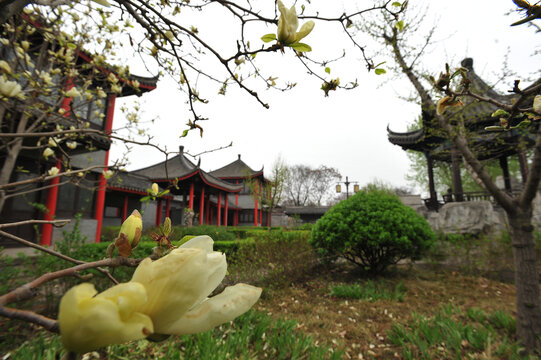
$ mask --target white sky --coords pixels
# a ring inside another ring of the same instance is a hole
[[[333,27],[317,22],[314,31],[304,40],[314,48],[313,55],[321,59],[324,54],[340,54],[344,47],[348,50],[349,60],[340,65],[330,65],[332,78],[339,76],[342,83],[357,78],[360,85],[356,90],[330,92],[330,97],[324,97],[320,80],[310,76],[289,50],[284,55],[277,53],[258,55],[259,66],[268,74],[299,83],[293,90],[286,92],[267,90],[261,84],[254,86],[262,99],[271,105],[268,110],[236,86],[229,86],[226,97],[216,95],[219,87],[213,84],[209,90],[201,80],[201,91],[206,93],[211,103],[198,107],[198,112],[211,119],[202,123],[205,130],[202,140],[197,132],[191,132],[187,138],[178,138],[191,115],[184,105],[185,95],[179,92],[171,79],[164,77],[159,81],[157,89],[140,97],[143,120],[157,119],[150,129],[156,143],[173,151],[183,144],[189,153],[197,153],[234,142],[231,148],[203,155],[201,165],[204,170],[211,171],[236,160],[238,153],[252,169],[270,169],[278,154],[289,164],[327,165],[337,168],[342,175],[363,185],[375,179],[399,186],[407,185],[405,178],[409,165],[405,152],[399,147],[388,143],[386,127],[403,132],[421,111],[418,106],[399,99],[397,95],[407,95],[414,90],[406,80],[383,83],[390,75],[377,76],[373,73],[367,73],[357,53],[353,56],[346,37]],[[515,6],[512,1],[474,0],[436,1],[412,0],[410,4],[431,6],[427,25],[437,24],[436,42],[424,63],[436,77],[447,61],[456,67],[464,57],[473,57],[475,71],[487,80],[494,80],[501,71],[504,58],[508,55],[509,67],[523,77],[539,73],[539,57],[530,57],[535,49],[539,50],[541,35],[528,26],[510,27],[510,23],[518,20],[518,14],[504,15]],[[223,20],[209,19],[198,27],[204,36],[207,22],[212,22],[208,28],[216,31],[216,46],[232,49],[226,54],[232,54],[235,48],[236,32],[229,32]],[[137,169],[164,160],[163,155],[147,146],[132,149],[128,170]],[[324,6],[320,13],[341,14],[341,2],[347,6],[358,3],[367,7],[373,2],[333,1],[332,9],[325,0],[313,0],[306,14],[313,14],[312,10]],[[259,37],[266,33],[275,32],[276,28],[255,29],[252,48],[260,46]],[[131,105],[134,98],[118,101],[114,127],[120,126],[124,121],[118,107],[123,103]],[[121,154],[123,147],[114,146],[111,152],[112,161]],[[132,72],[139,75],[147,75],[130,63]],[[291,1],[286,0],[285,5],[290,7]],[[368,51],[377,51],[371,46]]]

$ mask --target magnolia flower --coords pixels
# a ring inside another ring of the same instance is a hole
[[[98,97],[101,98],[106,98],[107,96],[107,95],[103,90],[101,87],[97,87],[96,92]]]
[[[224,254],[213,251],[213,240],[207,236],[198,236],[156,261],[147,258],[140,263],[129,283],[119,284],[97,295],[93,285],[86,283],[73,287],[63,296],[60,305],[58,321],[63,344],[69,350],[77,352],[88,352],[110,344],[121,343],[146,337],[152,333],[161,334],[186,334],[202,332],[233,319],[250,309],[258,299],[262,289],[244,284],[239,284],[227,288],[220,294],[211,298],[206,298],[218,285],[225,275],[227,266]]]
[[[68,90],[65,94],[66,97],[70,97],[73,98],[77,97],[81,98],[82,96],[80,92],[78,91],[76,87],[72,87],[72,88]]]
[[[43,152],[43,157],[44,155],[45,159],[48,159],[49,156],[53,156],[54,155],[54,151],[51,148],[47,147]]]
[[[77,145],[77,142],[75,141],[68,141],[67,140],[66,145],[68,148],[73,150],[76,149]]]
[[[153,196],[157,196],[159,191],[159,187],[157,183],[153,183],[151,187],[151,193],[149,193]]]
[[[59,143],[60,145],[61,139],[59,138],[54,138],[50,137],[48,140],[48,145],[51,147],[56,147]]]
[[[103,170],[102,175],[103,173],[104,178],[107,179],[111,178],[114,174],[115,173],[111,170]]]
[[[239,284],[235,286],[226,288],[221,294],[211,298],[206,298],[219,284],[225,276],[227,267],[225,255],[219,252],[213,251],[213,240],[208,236],[198,236],[183,244],[180,248],[172,250],[168,255],[155,261],[147,258],[141,262],[135,271],[131,281],[142,283],[147,290],[148,300],[141,311],[151,317],[154,325],[154,331],[159,334],[189,334],[208,330],[220,324],[231,320],[250,309],[260,296],[262,289],[243,284]]]
[[[284,45],[290,45],[299,41],[306,36],[311,32],[315,24],[313,21],[309,21],[303,24],[299,32],[297,32],[298,24],[298,20],[295,7],[294,5],[288,10],[283,4],[280,0],[278,0],[278,8],[281,14],[278,23],[277,37],[279,42]]]
[[[5,97],[16,97],[20,99],[24,99],[25,98],[22,89],[21,85],[14,81],[10,81],[6,80],[2,77],[0,77],[0,95],[2,95]]]
[[[533,109],[535,113],[541,114],[541,95],[536,95],[534,98],[533,105]]]
[[[83,353],[98,349],[105,346],[144,338],[153,332],[153,325],[150,317],[140,312],[141,305],[147,301],[147,293],[145,288],[142,284],[135,282],[130,282],[114,286],[97,295],[93,284],[83,283],[72,288],[62,297],[59,309],[58,322],[64,347],[71,351]]]
[[[121,228],[119,232],[119,236],[125,235],[127,239],[132,246],[132,248],[136,246],[140,239],[142,233],[143,225],[142,221],[142,217],[138,210],[133,210],[132,214],[122,223]]]
[[[53,167],[52,168],[48,170],[48,175],[51,176],[57,175],[59,172],[59,171],[58,167],[55,166]]]
[[[111,87],[111,90],[112,92],[120,94],[122,91],[122,86],[117,84],[113,84]]]
[[[13,73],[12,72],[12,70],[9,64],[9,63],[4,60],[0,60],[0,69],[1,69],[5,72],[9,74]]]

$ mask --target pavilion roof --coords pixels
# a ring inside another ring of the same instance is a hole
[[[107,180],[107,187],[110,188],[116,189],[121,191],[134,192],[143,194],[147,194],[147,189],[151,188],[153,182],[148,177],[124,171],[120,171],[111,178]]]
[[[165,161],[134,171],[135,174],[142,175],[147,177],[154,181],[172,181],[173,179],[182,180],[195,176],[199,176],[204,183],[212,187],[229,192],[239,192],[242,188],[242,186],[235,185],[222,180],[202,170],[198,164],[196,165],[184,156],[183,145],[180,148],[179,154]]]
[[[238,159],[223,167],[216,170],[210,172],[212,175],[221,179],[232,179],[251,178],[259,176],[263,176],[263,168],[258,171],[251,169],[246,163],[241,160],[241,156],[242,155],[238,154]]]
[[[497,120],[490,115],[499,108],[495,105],[487,102],[481,102],[471,97],[466,97],[462,99],[464,106],[452,108],[448,110],[449,115],[457,119],[463,119],[465,125],[472,134],[471,143],[472,147],[477,153],[480,160],[493,158],[504,155],[508,156],[516,153],[518,138],[528,146],[532,146],[535,142],[533,134],[521,132],[515,130],[502,132],[490,132],[483,129],[487,126],[494,125]],[[401,146],[405,150],[412,150],[429,153],[433,159],[450,162],[450,142],[447,135],[430,117],[427,112],[422,111],[423,124],[422,128],[404,132],[395,132],[388,128],[388,140],[393,144]],[[503,103],[512,103],[517,96],[516,94],[505,95],[498,93],[476,74],[473,68],[473,59],[467,57],[460,64],[468,70],[468,79],[471,80],[470,89],[482,96],[490,98]],[[511,126],[518,124],[523,118],[514,118]]]

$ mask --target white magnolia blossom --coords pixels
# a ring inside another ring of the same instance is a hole
[[[2,95],[2,97],[11,98],[15,98],[24,99],[24,93],[22,89],[21,85],[14,81],[5,80],[4,77],[0,77],[0,95]]]
[[[534,98],[533,105],[533,109],[535,113],[541,114],[541,95],[536,95]]]
[[[138,310],[147,300],[147,293],[143,285],[139,283],[131,282],[117,285],[97,295],[94,285],[87,283],[80,284],[68,290],[61,300],[59,310],[58,321],[64,347],[70,351],[85,353],[105,346],[144,338],[153,332],[153,324],[149,317]]]
[[[68,291],[61,300],[58,320],[63,344],[69,350],[77,352],[88,352],[110,344],[121,343],[146,337],[152,333],[161,334],[186,334],[202,332],[229,321],[249,310],[259,298],[262,289],[244,284],[227,287],[222,293],[211,298],[206,298],[221,282],[226,273],[227,266],[224,254],[213,251],[213,240],[207,236],[197,236],[160,259],[153,261],[149,258],[144,259],[137,268],[130,282],[117,285],[97,295],[93,285],[87,283],[76,286]]]
[[[66,145],[68,148],[73,150],[76,149],[77,145],[77,142],[75,141],[68,141],[67,140]]]
[[[51,176],[57,175],[59,172],[60,171],[58,167],[55,166],[53,167],[52,168],[48,170],[48,175]]]
[[[45,148],[43,152],[43,156],[47,159],[49,158],[47,157],[54,156],[55,153],[54,152],[51,148],[47,147],[48,148]]]
[[[297,32],[298,24],[298,20],[294,4],[290,9],[286,8],[282,2],[278,0],[278,8],[281,14],[278,23],[277,37],[279,42],[284,45],[290,45],[298,42],[310,33],[315,25],[314,21],[309,21],[303,24],[299,32]]]
[[[68,90],[65,94],[66,97],[70,97],[73,98],[77,97],[81,98],[82,96],[78,89],[76,87],[72,87],[72,88]]]
[[[103,170],[102,175],[103,173],[104,178],[107,179],[111,178],[114,174],[115,173],[111,170]]]
[[[9,63],[4,60],[0,60],[0,69],[1,69],[5,72],[9,74],[13,73],[12,72],[11,65],[10,67]]]

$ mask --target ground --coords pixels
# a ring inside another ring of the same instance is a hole
[[[381,300],[345,299],[331,296],[329,288],[332,284],[358,282],[359,274],[350,269],[319,274],[303,283],[294,284],[287,288],[276,290],[268,290],[256,306],[257,309],[277,317],[284,317],[298,322],[298,330],[312,335],[317,342],[328,344],[338,349],[345,349],[344,359],[360,359],[373,358],[380,359],[401,358],[397,349],[389,344],[386,334],[393,323],[407,324],[415,313],[430,316],[439,308],[451,304],[463,308],[479,308],[488,312],[499,310],[505,311],[515,317],[515,289],[512,285],[480,277],[467,276],[455,271],[422,270],[418,268],[402,267],[397,269],[383,279],[392,285],[403,281],[405,288],[405,295],[403,301],[391,300]]]

